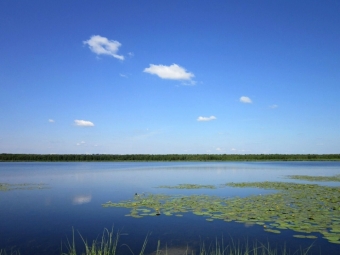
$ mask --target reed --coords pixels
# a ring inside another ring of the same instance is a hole
[[[96,239],[94,240],[90,243],[79,233],[80,236],[84,245],[85,250],[85,254],[83,251],[81,255],[115,255],[116,253],[120,233],[118,232],[114,235],[113,227],[110,232],[109,230],[105,228],[103,232],[102,236],[100,240]],[[67,241],[68,251],[67,253],[60,253],[63,255],[76,255],[81,253],[78,253],[77,253],[76,249],[76,245],[74,235],[74,231],[73,229],[72,242]]]
[[[258,242],[253,243],[253,245],[249,245],[248,241],[242,244],[239,240],[236,244],[232,238],[230,245],[225,246],[223,242],[223,237],[220,245],[217,238],[214,245],[210,245],[208,249],[206,249],[204,242],[202,244],[200,248],[199,255],[287,255],[291,254],[285,246],[281,249],[272,248],[269,243],[265,244]],[[312,245],[304,249],[300,248],[299,250],[294,252],[293,255],[308,255],[310,250],[313,245]]]
[[[269,243],[265,244],[258,242],[253,243],[252,245],[247,242],[249,241],[243,242],[231,240],[230,244],[225,245],[222,237],[220,242],[216,237],[215,243],[210,243],[207,247],[206,243],[201,241],[199,251],[195,252],[187,246],[186,251],[183,251],[183,255],[260,255],[287,255],[291,254],[296,255],[308,255],[312,245],[305,249],[301,249],[292,253],[288,252],[285,245],[282,249],[272,248]],[[112,227],[111,231],[104,229],[102,236],[99,240],[95,239],[90,243],[82,237],[80,233],[79,234],[84,246],[83,251],[77,252],[73,230],[72,242],[67,241],[68,252],[60,254],[62,255],[116,255],[120,233],[118,231],[115,235]],[[161,243],[158,239],[157,248],[151,255],[171,255],[171,249],[167,249],[167,243],[163,249],[161,249]],[[147,234],[140,251],[138,255],[144,255],[150,234]],[[125,246],[129,249],[131,255],[135,255],[127,244],[120,245]],[[0,251],[0,255],[7,255],[5,254]],[[17,255],[16,253],[11,255]]]
[[[10,253],[7,253],[6,250],[0,249],[0,255],[20,255],[20,252],[19,251],[15,251],[11,250]]]

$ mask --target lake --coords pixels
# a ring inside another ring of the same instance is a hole
[[[298,250],[313,246],[308,254],[340,254],[340,244],[329,242],[320,231],[306,234],[317,238],[297,238],[292,236],[301,233],[281,226],[279,233],[263,231],[273,228],[263,215],[264,224],[260,224],[259,220],[248,216],[248,220],[234,220],[236,216],[230,216],[228,222],[221,219],[227,214],[220,207],[210,210],[217,213],[208,221],[204,209],[198,212],[197,203],[207,203],[211,197],[217,206],[223,204],[227,209],[228,203],[236,197],[238,201],[250,197],[256,199],[279,193],[277,189],[265,189],[257,187],[235,187],[222,184],[248,182],[289,182],[295,184],[316,184],[332,188],[339,187],[340,182],[330,181],[312,181],[297,179],[286,179],[290,175],[331,176],[340,174],[340,162],[127,162],[73,163],[66,162],[50,163],[34,162],[12,163],[0,162],[0,183],[6,183],[8,191],[0,191],[0,249],[19,250],[21,255],[36,254],[61,254],[61,250],[67,252],[67,241],[72,242],[72,229],[80,252],[82,245],[79,233],[89,242],[101,236],[105,228],[120,232],[118,254],[139,254],[146,236],[148,239],[145,254],[150,254],[156,250],[159,240],[162,248],[166,244],[169,251],[179,250],[188,246],[197,252],[202,243],[207,247],[223,240],[225,246],[234,243],[265,244],[279,250],[285,247],[293,253]],[[200,199],[205,195],[203,202],[191,201],[196,207],[185,212],[183,202],[178,212],[167,211],[164,205],[152,210],[159,210],[159,216],[151,216],[156,213],[138,205],[150,201],[150,195],[163,194],[162,203],[166,200],[173,205],[175,198],[184,200],[195,195]],[[333,222],[340,223],[340,202],[333,197],[331,202],[336,206],[332,212]],[[179,188],[178,184],[194,184],[202,185],[192,189]],[[276,209],[264,204],[263,208],[268,207],[269,214]],[[330,233],[333,240],[339,233]],[[137,198],[137,205],[130,206]],[[308,216],[313,220],[317,220],[316,216]],[[103,207],[109,201],[111,206]],[[116,205],[124,200],[122,206]],[[206,186],[211,184],[214,188]],[[307,222],[309,226],[315,225]]]

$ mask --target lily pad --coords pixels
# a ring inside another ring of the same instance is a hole
[[[0,183],[0,191],[20,190],[32,190],[43,189],[47,189],[49,188],[47,184],[41,183],[24,183],[14,184],[4,183]]]
[[[174,189],[216,189],[216,186],[214,185],[208,185],[192,184],[179,184],[175,186],[162,185],[157,187],[157,188]]]
[[[336,208],[340,208],[340,191],[339,187],[322,186],[315,184],[307,184],[283,182],[245,182],[241,183],[227,183],[223,185],[237,188],[252,187],[272,190],[277,192],[264,195],[226,198],[216,196],[198,195],[175,195],[153,194],[145,194],[138,196],[134,196],[133,200],[129,200],[118,203],[114,203],[110,202],[103,204],[103,207],[122,207],[131,209],[131,216],[145,216],[146,210],[150,210],[150,216],[155,216],[158,211],[168,216],[173,215],[181,215],[185,213],[192,213],[198,216],[207,217],[207,221],[219,220],[239,222],[246,224],[254,224],[263,225],[265,231],[276,233],[286,229],[302,233],[307,235],[295,235],[295,237],[300,236],[304,236],[298,238],[313,238],[309,233],[320,233],[328,240],[334,242],[338,242],[340,236],[339,232],[340,228],[340,211]]]
[[[280,231],[275,229],[271,229],[268,228],[264,229],[264,231],[278,234],[282,232]]]
[[[285,177],[291,179],[304,180],[308,181],[329,182],[340,182],[340,175],[328,176],[317,176],[299,175],[289,175]]]

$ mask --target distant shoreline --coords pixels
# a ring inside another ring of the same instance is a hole
[[[120,162],[129,161],[127,162],[146,161],[148,162],[153,161],[175,161],[179,162],[192,161],[215,162],[238,161],[340,161],[340,154],[127,154],[123,155],[111,154],[12,154],[2,153],[0,156],[0,162]]]

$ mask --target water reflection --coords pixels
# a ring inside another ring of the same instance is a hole
[[[243,189],[228,187],[211,190],[172,190],[155,188],[161,185],[176,185],[185,183],[217,186],[229,182],[254,182],[267,181],[296,182],[282,178],[287,175],[334,175],[340,173],[340,162],[242,162],[238,163],[208,162],[162,162],[74,163],[1,163],[0,164],[0,183],[46,183],[50,189],[14,190],[10,192],[0,192],[0,227],[1,231],[0,248],[20,247],[21,255],[34,254],[60,254],[60,243],[66,240],[66,235],[70,240],[72,233],[72,228],[79,231],[89,241],[96,239],[105,228],[111,229],[112,226],[129,234],[123,241],[138,253],[147,233],[152,232],[149,242],[152,250],[156,249],[158,239],[162,238],[162,243],[171,244],[170,240],[181,239],[184,243],[188,243],[189,239],[198,241],[202,238],[208,237],[214,240],[222,235],[231,236],[236,240],[248,237],[250,242],[254,239],[266,243],[280,244],[286,242],[292,251],[298,250],[300,246],[307,246],[314,242],[318,254],[331,254],[334,250],[338,251],[340,245],[330,244],[321,237],[316,240],[301,240],[291,239],[292,232],[287,231],[287,235],[283,234],[279,237],[274,234],[262,231],[262,227],[232,222],[208,222],[204,219],[190,215],[183,217],[154,217],[138,219],[132,219],[123,215],[130,213],[128,209],[120,208],[113,210],[105,210],[101,205],[107,201],[118,202],[131,198],[136,193],[179,194],[184,195],[199,194],[214,195],[224,197],[244,196],[271,193],[276,191],[253,188]],[[322,183],[322,185],[339,185],[334,183]],[[36,240],[33,247],[30,243],[32,239]],[[48,236],[48,248],[45,241]]]
[[[91,202],[92,198],[92,196],[90,195],[78,195],[80,196],[75,196],[73,199],[73,203],[74,205],[78,205],[85,204]]]

